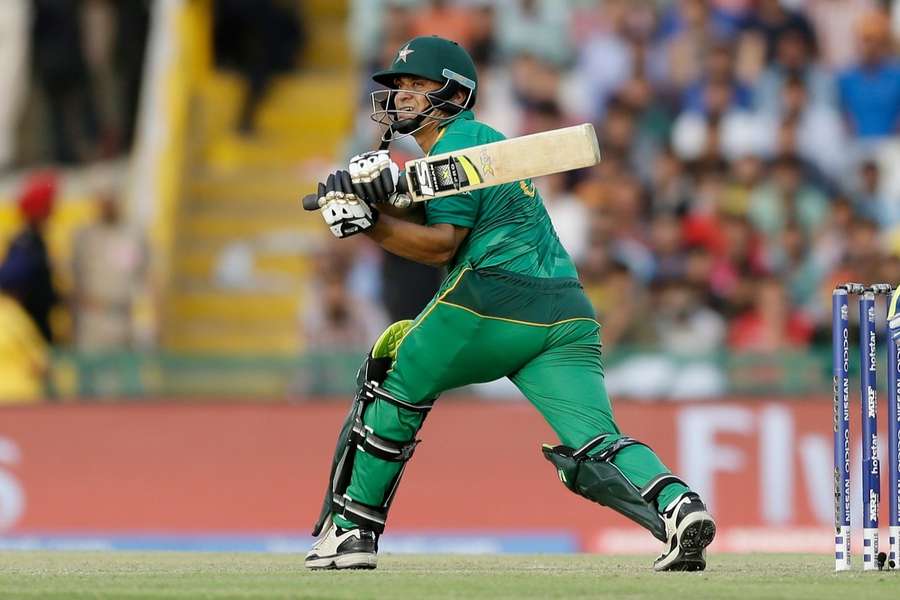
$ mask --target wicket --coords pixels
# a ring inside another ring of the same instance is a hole
[[[900,335],[900,315],[894,315],[896,309],[889,300],[887,330],[889,407],[888,412],[889,520],[889,554],[879,553],[878,542],[881,468],[878,453],[877,414],[877,355],[875,299],[877,295],[891,296],[893,290],[890,284],[876,284],[869,286],[857,283],[846,283],[835,288],[832,295],[833,371],[834,492],[835,510],[835,571],[850,570],[851,528],[850,482],[851,478],[849,371],[850,346],[849,323],[849,298],[850,294],[859,296],[860,337],[859,341],[862,450],[863,562],[863,570],[880,570],[886,565],[891,569],[900,568],[900,518],[898,511],[900,496],[900,454],[900,405],[900,356],[898,346]]]

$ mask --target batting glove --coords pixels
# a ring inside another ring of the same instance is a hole
[[[357,196],[365,199],[373,204],[386,203],[401,207],[409,206],[409,198],[404,194],[397,194],[397,186],[400,175],[400,171],[398,165],[390,159],[389,150],[377,150],[356,155],[350,160],[349,169],[353,189]]]
[[[357,196],[354,191],[349,172],[342,170],[329,175],[325,184],[319,183],[318,188],[318,201],[323,218],[335,237],[341,239],[369,230],[377,223],[379,212],[363,199]]]

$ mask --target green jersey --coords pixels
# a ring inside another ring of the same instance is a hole
[[[448,267],[450,271],[462,264],[468,264],[477,269],[492,267],[536,278],[578,278],[575,266],[560,242],[537,190],[530,179],[432,200],[426,203],[426,221],[429,225],[443,223],[469,228],[469,233]],[[502,140],[506,137],[489,126],[475,120],[472,111],[464,111],[443,126],[430,154],[437,154]]]

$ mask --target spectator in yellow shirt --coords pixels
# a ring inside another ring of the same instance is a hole
[[[21,305],[4,290],[0,289],[0,405],[35,403],[41,400],[45,393],[44,384],[48,366],[48,346],[28,314],[22,309]]]

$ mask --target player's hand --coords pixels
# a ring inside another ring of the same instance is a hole
[[[396,193],[400,174],[399,166],[391,160],[388,150],[377,150],[356,155],[350,160],[349,171],[354,192],[358,196],[374,204],[385,203],[403,207],[404,200],[408,205],[408,197]]]
[[[369,230],[377,223],[379,212],[365,200],[358,197],[354,192],[349,172],[342,170],[329,175],[325,183],[318,183],[318,201],[323,218],[335,237],[341,239]]]

